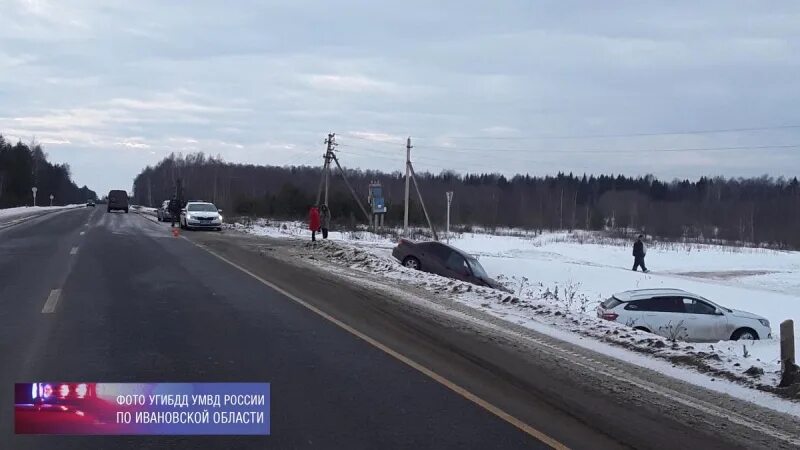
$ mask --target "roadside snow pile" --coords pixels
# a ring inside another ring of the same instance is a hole
[[[145,214],[153,215],[153,216],[157,215],[158,208],[148,207],[137,205],[132,205],[131,208]]]
[[[10,208],[0,209],[0,224],[7,224],[23,220],[30,217],[51,211],[84,207],[84,205],[76,204],[70,204],[72,205],[58,206],[35,206],[26,206]]]
[[[757,248],[733,247],[688,243],[648,243],[647,263],[652,272],[648,274],[630,271],[630,247],[587,232],[535,234],[509,230],[503,235],[464,233],[451,237],[451,244],[476,256],[490,275],[507,285],[513,295],[404,268],[390,255],[396,239],[363,231],[330,233],[330,239],[312,246],[309,232],[303,222],[273,222],[260,220],[253,223],[232,225],[236,229],[258,235],[280,238],[303,238],[307,252],[359,271],[413,284],[510,322],[543,332],[548,328],[576,333],[697,369],[716,377],[731,379],[748,386],[773,391],[779,380],[779,341],[775,339],[752,342],[674,343],[667,339],[596,318],[594,310],[601,301],[617,292],[640,288],[680,288],[706,297],[724,306],[753,312],[769,319],[775,335],[781,320],[800,317],[800,253]]]

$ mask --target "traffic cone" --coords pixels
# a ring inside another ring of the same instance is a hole
[[[172,233],[173,237],[179,237],[179,228],[173,227],[172,229]]]

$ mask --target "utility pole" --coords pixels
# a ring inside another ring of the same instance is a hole
[[[152,183],[149,175],[147,179],[148,183],[148,206],[153,206],[152,197]]]
[[[407,139],[406,151],[407,149],[406,160],[405,183],[404,218],[404,225],[403,229],[404,235],[407,235],[408,229],[409,207],[409,189],[411,161],[410,162],[411,139],[409,136]]]
[[[324,204],[328,205],[328,199],[330,162],[333,156],[333,150],[336,145],[335,138],[335,133],[329,133],[327,138],[324,142],[326,145],[326,152],[324,156],[324,162],[316,201],[315,205],[320,205],[320,201],[322,200],[322,193],[324,188]]]
[[[408,234],[409,199],[409,189],[410,181],[413,181],[415,190],[417,194],[427,222],[432,232],[434,239],[438,241],[438,235],[431,221],[422,197],[410,158],[411,142],[411,138],[408,136],[406,148],[407,152],[406,164],[405,197],[404,224],[404,235]]]
[[[371,221],[371,217],[356,194],[345,173],[334,151],[337,144],[335,140],[335,133],[329,133],[327,138],[324,142],[326,143],[326,151],[324,157],[324,162],[317,196],[316,205],[321,205],[320,201],[323,200],[323,204],[327,206],[329,197],[329,185],[331,160],[335,163],[348,189],[364,215],[369,224]],[[324,188],[324,197],[323,195]]]
[[[447,193],[446,191],[447,206],[446,225],[446,230],[447,242],[449,245],[450,231],[450,209],[453,195],[453,191],[448,191]]]

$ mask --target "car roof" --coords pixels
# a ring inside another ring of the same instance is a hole
[[[648,299],[653,297],[668,296],[686,296],[694,298],[702,298],[697,295],[681,289],[669,288],[655,288],[653,289],[640,289],[624,291],[614,294],[614,297],[619,300],[625,302],[637,300]]]
[[[465,257],[474,258],[473,256],[466,252],[460,249],[448,244],[438,241],[434,241],[433,240],[429,241],[415,242],[416,245],[425,244],[434,244],[443,246],[448,248],[460,254]]]

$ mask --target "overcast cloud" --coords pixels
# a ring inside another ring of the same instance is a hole
[[[403,169],[405,136],[413,136],[416,170],[498,171],[506,174],[571,172],[653,174],[664,178],[701,176],[797,175],[800,167],[800,140],[800,117],[800,2],[770,2],[456,1],[237,1],[217,2],[0,0],[0,133],[10,138],[42,142],[54,161],[70,163],[75,181],[103,192],[114,187],[130,188],[135,174],[172,152],[204,151],[232,162],[279,164],[320,164],[326,132],[337,132],[343,164],[391,171]],[[784,126],[785,128],[734,132],[629,136],[672,131],[733,129]]]

